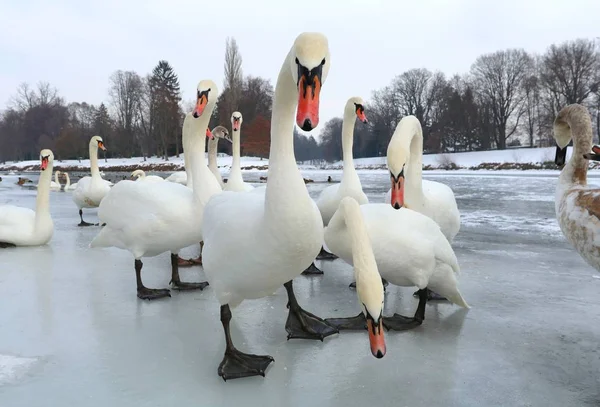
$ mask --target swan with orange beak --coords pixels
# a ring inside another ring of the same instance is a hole
[[[365,318],[369,337],[371,353],[377,358],[382,358],[386,352],[383,326],[384,288],[381,279],[364,219],[357,201],[351,197],[345,197],[340,201],[339,210],[343,216],[351,240],[353,264],[357,295]]]

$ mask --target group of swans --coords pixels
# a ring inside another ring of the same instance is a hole
[[[183,126],[184,157],[186,161],[186,185],[151,178],[143,172],[133,171],[137,181],[124,180],[112,187],[101,178],[97,164],[97,150],[104,147],[102,139],[96,136],[90,142],[91,176],[80,180],[73,197],[79,207],[82,224],[82,208],[99,206],[98,217],[105,224],[91,243],[90,247],[116,247],[129,251],[133,255],[138,298],[152,299],[170,296],[170,290],[146,288],[142,281],[142,259],[166,252],[171,252],[171,285],[180,290],[202,289],[210,284],[220,305],[220,315],[225,338],[225,352],[217,373],[225,380],[265,374],[266,369],[275,360],[270,356],[244,353],[235,347],[230,330],[232,311],[245,300],[261,298],[273,294],[282,284],[287,291],[289,312],[285,327],[289,337],[320,340],[346,329],[367,330],[372,354],[379,359],[387,353],[383,330],[402,330],[414,328],[423,322],[430,289],[457,305],[470,308],[457,287],[458,260],[450,244],[461,226],[454,193],[444,185],[421,179],[422,131],[417,119],[409,115],[399,122],[388,146],[387,159],[391,185],[385,203],[370,203],[364,194],[352,161],[352,130],[355,118],[366,121],[362,99],[352,97],[346,106],[343,151],[344,155],[344,175],[340,184],[326,189],[316,202],[311,199],[295,160],[293,145],[294,123],[307,132],[318,126],[320,93],[330,69],[330,56],[327,38],[320,33],[303,33],[297,37],[282,65],[275,88],[271,125],[271,139],[267,185],[260,193],[244,185],[239,168],[239,132],[242,117],[235,111],[232,117],[234,161],[227,185],[231,184],[233,190],[225,190],[206,162],[204,151],[207,136],[212,140],[214,136],[207,127],[218,97],[218,87],[212,80],[203,80],[198,84],[195,109],[186,115]],[[600,197],[600,189],[586,185],[588,159],[600,160],[600,147],[591,147],[591,121],[586,109],[577,104],[561,110],[555,122],[558,166],[564,164],[567,144],[574,139],[574,153],[560,175],[556,199],[556,212],[562,230],[581,255],[596,269],[600,269]],[[357,295],[362,311],[357,317],[323,319],[303,309],[296,298],[292,281],[304,271],[323,250],[323,243],[335,255],[353,266]],[[0,206],[0,247],[46,244],[54,232],[48,204],[54,156],[50,150],[41,150],[41,173],[35,211],[12,206]],[[419,301],[414,317],[383,316],[384,291],[382,278],[397,286],[417,286]],[[185,283],[179,279],[178,254],[181,249],[203,241],[202,256],[207,282]]]

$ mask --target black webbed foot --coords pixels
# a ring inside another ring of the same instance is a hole
[[[208,286],[209,286],[209,283],[207,282],[190,283],[186,282],[173,282],[173,281],[169,284],[172,284],[174,289],[182,291],[195,290],[201,290],[201,291]]]
[[[449,301],[444,297],[434,292],[427,288],[427,301]],[[418,297],[419,297],[419,290],[418,290],[413,293],[413,296]]]
[[[362,312],[355,317],[341,318],[328,318],[324,321],[339,330],[367,330],[367,326],[366,319]]]
[[[308,339],[318,339],[322,341],[326,337],[339,332],[337,328],[333,327],[320,317],[306,311],[299,306],[293,291],[292,282],[290,281],[284,284],[288,294],[288,304],[289,312],[285,327],[288,334],[288,340],[293,338]]]
[[[328,252],[322,247],[320,252],[317,256],[316,259],[319,260],[334,260],[338,258],[335,254]]]
[[[270,355],[260,355],[246,354],[234,348],[233,349],[227,350],[218,368],[218,374],[225,381],[232,379],[254,376],[260,376],[264,377],[267,368],[274,360]]]
[[[144,287],[140,287],[142,288],[138,288],[137,293],[138,298],[142,299],[151,300],[167,297],[171,297],[169,289],[152,289]]]
[[[322,275],[324,274],[323,271],[318,268],[313,262],[310,266],[301,273],[303,275]]]

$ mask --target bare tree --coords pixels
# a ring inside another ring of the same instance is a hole
[[[23,82],[19,84],[16,94],[12,96],[10,103],[12,107],[23,112],[25,112],[30,109],[37,106],[50,106],[58,102],[62,102],[59,97],[57,89],[53,87],[47,82],[40,81],[37,85],[37,91],[31,88],[28,83]]]
[[[524,119],[523,126],[528,135],[530,148],[534,146],[534,137],[539,127],[539,114],[540,92],[540,86],[538,77],[534,74],[526,78],[523,83],[523,90],[524,94],[523,105],[523,113]]]
[[[116,123],[121,133],[122,151],[129,155],[133,153],[137,132],[136,126],[139,118],[139,108],[143,92],[143,83],[141,78],[136,72],[118,70],[111,75],[110,82],[109,94],[116,118]]]
[[[551,45],[542,58],[541,71],[540,77],[543,85],[551,97],[552,105],[555,114],[564,106],[575,103],[581,104],[585,102],[592,93],[596,92],[600,84],[600,51],[594,40],[578,39],[574,41],[568,41],[558,45]]]
[[[243,82],[242,59],[236,40],[228,37],[226,40],[226,46],[224,68],[224,92],[226,92],[225,99],[226,108],[224,113],[229,117],[231,113],[237,110],[239,101],[240,100]]]
[[[477,91],[480,95],[483,102],[490,108],[495,129],[494,138],[498,149],[505,149],[507,139],[513,135],[517,129],[522,114],[523,91],[522,85],[532,67],[533,59],[523,49],[510,49],[478,57],[472,66],[471,71]]]

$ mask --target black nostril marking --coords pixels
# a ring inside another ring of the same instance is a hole
[[[378,350],[377,353],[376,357],[379,358],[377,359],[383,358],[384,354],[380,351],[382,350]]]
[[[396,202],[394,205],[395,210],[396,209],[400,209],[400,207],[399,203]]]
[[[304,131],[310,131],[313,129],[312,124],[310,119],[305,119],[301,128]]]

